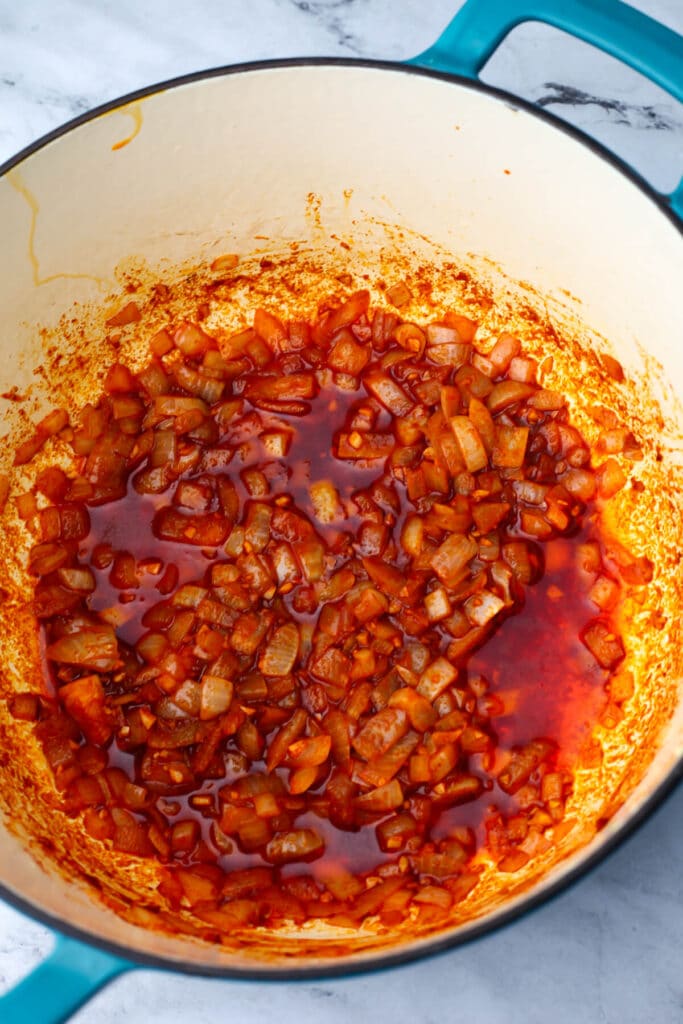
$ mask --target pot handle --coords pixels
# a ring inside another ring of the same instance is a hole
[[[86,945],[74,939],[58,936],[51,954],[12,990],[0,998],[0,1021],[4,1024],[62,1024],[101,988],[116,976],[133,968],[133,964],[101,950]]]
[[[406,63],[477,79],[482,68],[513,28],[526,21],[539,21],[551,25],[595,46],[633,68],[683,102],[683,37],[620,0],[467,0],[433,46]],[[677,189],[665,198],[678,217],[683,219],[683,179]]]

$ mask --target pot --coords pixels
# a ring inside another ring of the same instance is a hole
[[[596,734],[579,772],[573,827],[513,882],[489,889],[466,914],[434,932],[286,932],[221,946],[148,928],[127,897],[150,883],[141,868],[104,859],[99,873],[87,844],[51,805],[42,754],[29,732],[0,711],[5,758],[0,766],[3,823],[0,827],[0,895],[63,935],[50,958],[0,1002],[4,1024],[62,1020],[108,979],[138,964],[225,977],[273,978],[333,975],[395,964],[457,945],[514,919],[589,870],[650,813],[683,773],[683,678],[678,616],[681,581],[681,370],[679,292],[683,261],[683,185],[670,197],[659,196],[612,156],[554,118],[477,81],[478,72],[513,26],[531,18],[560,27],[622,59],[683,100],[683,39],[616,0],[490,0],[469,0],[433,47],[406,65],[367,61],[303,60],[242,65],[185,77],[131,95],[69,123],[0,168],[0,216],[3,227],[0,286],[4,323],[0,392],[29,391],[31,413],[59,401],[78,408],[97,387],[97,354],[106,306],[117,293],[205,265],[222,252],[242,252],[254,262],[285,260],[290,282],[324,291],[342,270],[355,276],[427,267],[437,300],[475,279],[487,303],[514,320],[533,352],[541,320],[556,332],[554,379],[559,387],[611,403],[637,432],[645,453],[641,474],[645,497],[618,502],[611,526],[632,551],[647,553],[654,566],[654,583],[630,604],[623,624],[637,691],[616,728]],[[35,622],[22,598],[29,596],[23,535],[10,524],[3,551],[8,601],[0,608],[5,696],[41,674]],[[609,355],[621,362],[625,382],[595,376]],[[18,436],[23,424],[15,402],[7,402],[6,420]],[[291,290],[279,297],[296,306]]]

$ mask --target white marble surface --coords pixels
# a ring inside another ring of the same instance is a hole
[[[599,1024],[673,1024],[683,1019],[683,791],[679,791],[621,850],[569,892],[526,919],[467,948],[391,972],[343,981],[261,985],[213,981],[148,971],[129,973],[104,990],[73,1019],[78,1024],[210,1024],[227,1019],[247,1024],[277,1016],[284,1024],[314,1018],[324,1024],[381,1019],[397,1024],[476,1020],[480,1024],[574,1024],[575,1020]],[[208,0],[198,4],[169,0],[0,0],[0,162],[45,132],[93,106],[144,85],[198,69],[252,59],[315,54],[399,59],[419,52],[434,40],[459,4],[456,0]],[[517,31],[486,68],[484,79],[545,105],[591,133],[619,153],[662,190],[672,189],[683,171],[683,108],[659,89],[587,47],[541,26],[525,26]],[[21,977],[50,949],[51,933],[0,903],[0,993]],[[633,0],[634,5],[683,33],[683,0]]]

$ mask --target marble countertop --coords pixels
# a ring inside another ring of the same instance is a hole
[[[245,1024],[278,1016],[284,1024],[314,1017],[325,1024],[355,1020],[361,1024],[380,1017],[395,1024],[431,1024],[443,1020],[476,1020],[482,1024],[572,1024],[577,1020],[599,1024],[673,1024],[683,1019],[683,791],[678,790],[629,843],[574,888],[522,921],[473,945],[438,958],[388,972],[344,981],[261,985],[212,981],[144,970],[124,976],[103,991],[73,1018],[76,1024],[213,1024],[227,1018]],[[169,0],[22,0],[0,0],[0,162],[64,121],[133,89],[194,70],[255,59],[307,55],[400,59],[419,53],[436,38],[459,5],[456,0],[208,0],[196,5]],[[683,170],[683,106],[617,63],[551,29],[532,24],[516,30],[485,70],[483,79],[539,103],[582,128],[624,157],[659,189],[671,190]],[[50,950],[51,933],[0,903],[0,994],[30,970]],[[632,0],[632,4],[683,33],[683,0]]]

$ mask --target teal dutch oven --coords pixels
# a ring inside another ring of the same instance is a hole
[[[617,0],[468,0],[431,49],[403,64],[364,60],[308,59],[254,63],[197,73],[144,89],[78,118],[34,144],[0,168],[0,300],[3,310],[1,393],[28,382],[41,354],[31,324],[51,322],[73,302],[93,301],[121,258],[134,254],[151,266],[184,262],[222,239],[223,251],[250,251],[257,235],[318,245],[335,235],[362,234],[366,253],[387,246],[387,223],[399,228],[415,247],[422,237],[452,254],[478,254],[553,302],[580,302],[580,319],[610,342],[628,377],[647,380],[661,410],[662,459],[676,481],[676,444],[664,444],[665,435],[683,438],[680,292],[683,279],[683,184],[669,196],[657,194],[620,160],[549,114],[480,81],[479,72],[514,26],[533,19],[554,26],[617,57],[683,102],[683,38]],[[443,951],[508,924],[584,875],[649,815],[683,773],[683,684],[678,645],[643,641],[659,677],[647,713],[634,726],[631,754],[640,767],[603,828],[594,829],[529,886],[430,936],[399,935],[374,945],[347,935],[342,953],[309,936],[304,956],[290,942],[287,954],[211,945],[181,934],[161,934],[125,919],[106,906],[82,878],[69,877],[30,841],[30,813],[19,829],[8,816],[0,827],[0,897],[56,931],[56,945],[50,957],[0,1001],[2,1024],[62,1022],[111,978],[140,966],[229,978],[277,979],[340,975],[397,964]],[[651,544],[680,543],[680,493],[671,496],[671,524],[659,519]],[[658,579],[664,605],[676,608],[676,567]],[[3,674],[29,669],[4,642]],[[316,194],[318,215],[311,213],[310,194]]]

